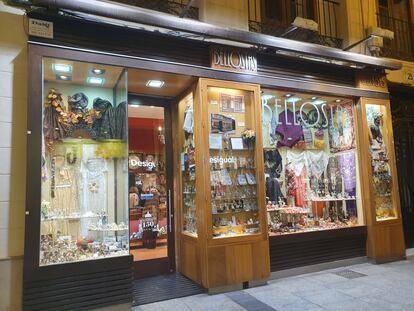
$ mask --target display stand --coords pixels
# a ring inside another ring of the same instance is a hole
[[[360,103],[360,109],[361,121],[359,124],[360,133],[365,133],[364,135],[360,135],[361,145],[366,147],[361,149],[361,157],[364,161],[361,164],[361,174],[363,190],[362,194],[365,205],[366,217],[366,221],[368,228],[368,233],[367,252],[369,257],[374,258],[376,262],[381,263],[405,258],[405,248],[400,207],[400,201],[398,187],[398,179],[396,173],[396,168],[392,126],[390,107],[388,100],[382,100],[367,98],[361,98]]]
[[[269,275],[269,252],[265,203],[265,197],[261,132],[260,91],[259,86],[204,79],[200,79],[196,87],[179,102],[177,112],[179,121],[176,129],[179,134],[175,145],[176,162],[181,171],[176,181],[180,188],[177,192],[182,194],[177,200],[181,215],[177,229],[180,236],[179,251],[179,271],[211,291],[228,286],[243,286],[246,282],[266,279]],[[193,129],[189,128],[189,112],[193,114]]]

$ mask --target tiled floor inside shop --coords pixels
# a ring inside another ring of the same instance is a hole
[[[269,310],[288,311],[408,311],[414,311],[414,253],[410,249],[408,260],[379,265],[366,263],[287,278],[271,280],[264,286],[224,294],[212,295],[202,294],[135,307],[134,311],[176,311],[232,310],[265,311]]]

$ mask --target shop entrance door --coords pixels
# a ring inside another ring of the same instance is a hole
[[[406,91],[405,88],[399,88],[395,90],[391,88],[391,104],[393,123],[394,139],[396,158],[402,216],[406,246],[407,248],[414,247],[414,181],[412,177],[414,173],[414,105],[413,94]]]
[[[140,96],[129,94],[128,117],[129,165],[129,203],[130,247],[134,260],[135,278],[142,278],[171,272],[175,271],[174,236],[172,185],[172,164],[170,100],[164,98],[149,96]]]

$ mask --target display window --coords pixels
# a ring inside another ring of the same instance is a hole
[[[269,235],[277,235],[349,227],[363,224],[361,204],[359,198],[358,158],[357,152],[354,106],[352,99],[314,94],[265,89],[262,93],[262,125],[264,164]]]
[[[42,149],[41,192],[40,247],[39,266],[104,258],[129,254],[128,219],[128,198],[127,103],[126,71],[122,68],[60,59],[43,58],[43,106]]]
[[[178,105],[179,113],[179,141],[181,150],[180,157],[181,186],[182,192],[182,210],[183,214],[182,225],[182,232],[196,237],[197,235],[196,193],[196,174],[195,151],[194,111],[193,98],[193,93],[191,92],[180,101]]]
[[[365,103],[365,114],[368,128],[369,138],[369,152],[371,164],[372,184],[372,199],[375,206],[375,216],[377,221],[381,221],[393,219],[397,219],[398,217],[396,206],[393,202],[393,179],[391,171],[390,149],[389,132],[390,121],[386,105],[371,103]]]
[[[209,158],[209,165],[211,197],[212,232],[213,238],[221,238],[226,237],[257,234],[261,232],[257,193],[258,181],[256,162],[256,131],[254,107],[254,92],[245,90],[216,87],[207,87],[207,97]]]

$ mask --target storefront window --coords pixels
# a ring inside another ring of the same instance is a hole
[[[127,108],[126,104],[127,98],[126,71],[121,68],[57,59],[44,58],[43,63],[44,80],[43,87],[44,95],[42,149],[40,254],[39,259],[41,266],[62,263],[81,261],[129,254],[128,225],[128,199]]]
[[[392,178],[390,164],[389,151],[389,134],[387,129],[388,123],[387,119],[386,106],[377,104],[366,104],[366,116],[369,129],[369,137],[372,173],[373,197],[376,210],[376,220],[379,221],[398,218],[397,213],[392,199]]]
[[[209,124],[209,160],[211,195],[212,231],[214,238],[256,234],[260,232],[260,227],[258,207],[256,163],[255,154],[255,145],[254,94],[250,91],[213,87],[208,87],[207,94]]]
[[[179,106],[180,121],[179,136],[179,142],[181,146],[180,160],[181,170],[181,181],[183,204],[183,232],[197,237],[197,226],[196,203],[196,176],[195,153],[194,117],[193,93],[190,93],[180,101]]]
[[[269,234],[274,235],[348,227],[362,223],[360,207],[358,203],[359,183],[358,176],[353,101],[347,98],[324,96],[316,94],[294,93],[272,90],[264,90],[262,94],[262,113],[264,157]]]

